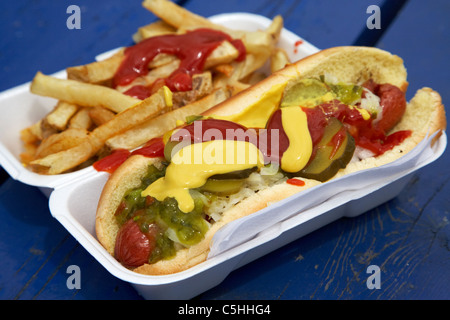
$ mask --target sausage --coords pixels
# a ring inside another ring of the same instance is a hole
[[[380,104],[382,108],[382,115],[380,119],[374,124],[376,129],[380,130],[383,134],[387,134],[401,119],[406,109],[406,100],[404,92],[397,87],[390,84],[377,84],[371,80],[368,80],[363,86],[371,91],[380,98]]]
[[[149,228],[150,231],[146,233],[142,232],[137,222],[132,219],[130,219],[121,227],[118,233],[115,246],[114,255],[117,260],[125,266],[131,268],[137,267],[148,262],[151,253],[156,246],[156,242],[152,232],[154,228]]]

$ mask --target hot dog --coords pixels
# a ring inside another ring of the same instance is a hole
[[[407,88],[406,71],[401,58],[379,49],[362,47],[338,47],[325,50],[290,65],[253,86],[157,139],[160,147],[151,157],[137,154],[131,156],[111,174],[101,194],[96,215],[96,233],[99,241],[120,263],[136,272],[149,275],[171,274],[187,269],[204,261],[208,256],[210,240],[221,227],[231,221],[253,213],[275,202],[340,176],[389,163],[409,152],[428,134],[437,132],[436,139],[446,126],[445,111],[438,93],[429,88],[420,89],[410,102],[406,103],[405,92]]]

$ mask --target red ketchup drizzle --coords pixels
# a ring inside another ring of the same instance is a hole
[[[180,35],[164,35],[146,39],[139,43],[126,49],[124,53],[125,58],[113,78],[113,86],[124,85],[130,84],[133,80],[140,76],[145,76],[148,72],[148,65],[150,61],[160,53],[176,55],[181,60],[179,68],[172,73],[164,82],[173,91],[186,91],[191,90],[192,83],[191,76],[202,72],[208,55],[224,41],[228,41],[234,45],[239,51],[239,55],[236,61],[242,61],[246,54],[244,45],[240,39],[233,40],[228,34],[215,30],[202,28]]]
[[[164,149],[165,145],[162,138],[154,138],[150,140],[143,146],[144,147],[135,150],[130,154],[133,155],[141,155],[152,158],[157,157],[164,157]]]
[[[164,157],[164,143],[162,138],[155,138],[148,141],[142,148],[134,150],[135,151],[131,152],[125,149],[118,149],[114,151],[109,155],[95,162],[92,166],[98,171],[102,171],[112,173],[124,162],[132,155],[137,155],[137,154],[152,158],[157,157]]]
[[[267,154],[264,154],[265,160],[266,163],[271,162],[280,163],[283,153],[288,149],[289,145],[289,141],[288,137],[283,128],[282,123],[282,109],[277,109],[273,114],[269,120],[267,124],[267,144],[265,149]],[[272,146],[272,140],[273,140],[272,135],[278,133],[278,141],[274,141],[273,142],[279,144],[276,146]],[[278,149],[278,154],[274,151]],[[278,131],[271,131],[276,130]]]
[[[294,53],[298,53],[298,47],[303,44],[303,41],[301,40],[299,40],[295,42],[294,47]]]
[[[377,156],[391,149],[402,142],[412,134],[410,130],[399,131],[386,136],[381,129],[374,126],[372,118],[365,120],[357,109],[348,106],[336,100],[329,103],[325,103],[315,108],[318,108],[322,110],[326,117],[335,117],[341,121],[345,125],[348,132],[352,135],[355,140],[356,145],[360,146],[373,152]],[[311,111],[304,109],[308,116],[308,124],[310,120],[309,115]]]
[[[286,181],[289,184],[297,186],[304,186],[305,184],[306,183],[302,180],[297,179],[293,178],[291,178]]]
[[[93,164],[94,169],[98,171],[104,171],[110,173],[114,172],[125,160],[129,157],[130,153],[128,150],[124,149],[118,149],[114,151],[109,155],[97,161]]]
[[[151,89],[145,86],[141,85],[137,85],[132,87],[123,93],[125,94],[138,99],[142,100],[150,96],[151,94]]]
[[[346,135],[346,129],[343,127],[335,134],[329,143],[333,148],[333,149],[330,155],[330,161],[335,156],[337,151],[338,151],[340,146],[341,146],[345,139]]]

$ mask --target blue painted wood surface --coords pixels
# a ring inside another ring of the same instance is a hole
[[[398,197],[358,217],[338,220],[259,259],[233,272],[218,286],[200,295],[197,299],[450,299],[450,286],[449,165],[450,156],[448,150],[439,160],[418,172]],[[286,27],[320,48],[342,45],[369,44],[391,51],[404,58],[408,70],[410,85],[408,95],[422,86],[430,86],[441,93],[445,104],[449,104],[449,43],[448,39],[450,6],[447,1],[394,1],[325,0],[251,1],[241,0],[217,1],[187,0],[178,2],[193,12],[206,16],[227,12],[252,12],[272,18],[276,14],[283,14]],[[0,177],[0,269],[0,299],[142,299],[131,286],[108,273],[50,214],[47,199],[39,190],[13,180],[2,171]],[[61,1],[1,1],[0,6],[0,91],[30,81],[37,70],[52,73],[70,66],[90,62],[98,54],[113,48],[131,43],[131,36],[138,27],[154,20],[154,16],[141,7],[140,1],[97,1],[75,0],[71,2],[82,8],[82,30],[68,30],[66,24],[68,3]],[[381,30],[367,30],[367,7],[373,4],[379,5],[383,14]],[[381,289],[369,290],[366,285],[368,265],[376,265],[381,267]],[[81,289],[69,289],[66,284],[69,275],[66,271],[69,265],[78,265],[81,271]]]

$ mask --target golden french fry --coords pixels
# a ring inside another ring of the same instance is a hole
[[[232,74],[234,70],[234,68],[232,64],[228,63],[229,64],[222,64],[218,65],[213,68],[214,71],[222,74],[228,77],[230,77]]]
[[[139,125],[111,138],[106,141],[106,146],[111,150],[124,148],[130,150],[140,146],[152,138],[160,136],[166,132],[176,127],[179,120],[184,121],[187,116],[200,114],[219,103],[225,100],[231,96],[230,92],[225,88],[220,88],[205,97],[185,106],[163,114],[155,118],[150,119]]]
[[[235,60],[239,56],[239,52],[231,43],[227,41],[223,41],[208,57],[205,62],[204,68],[209,69],[213,67],[218,65],[230,63]]]
[[[203,17],[193,13],[185,9],[170,1],[164,0],[145,0],[142,4],[144,8],[146,8],[168,24],[178,29],[178,28],[186,26],[205,27],[213,28],[218,26],[207,19]]]
[[[95,107],[88,110],[89,115],[96,127],[102,125],[113,118],[114,118],[115,114],[111,111],[107,109],[100,107]]]
[[[155,117],[160,114],[167,111],[169,107],[166,103],[166,93],[164,88],[162,88],[149,97],[132,107],[116,115],[114,118],[93,130],[90,136],[93,139],[97,140],[102,146],[105,141],[113,136],[131,128],[132,127],[141,123],[150,118]]]
[[[180,64],[180,60],[175,58],[169,63],[160,66],[149,71],[147,75],[138,77],[129,84],[124,86],[117,86],[116,89],[121,92],[124,92],[136,85],[141,85],[149,87],[157,80],[166,78],[176,70],[177,70]]]
[[[283,19],[281,15],[278,15],[272,20],[271,25],[264,31],[266,32],[272,36],[272,41],[273,43],[277,43],[282,30],[284,25],[284,23]]]
[[[93,122],[90,116],[89,111],[90,108],[82,108],[70,119],[68,127],[74,129],[81,129],[88,130],[92,127],[93,123]]]
[[[236,75],[234,77],[240,80],[248,76],[253,72],[264,66],[272,54],[278,40],[283,27],[283,20],[281,16],[276,16],[272,21],[268,28],[262,31],[245,32],[241,38],[247,50],[246,58],[244,61],[234,64],[238,66],[235,71]]]
[[[42,139],[44,139],[58,132],[58,130],[54,127],[50,125],[48,123],[46,118],[45,118],[40,121],[40,130]]]
[[[123,58],[123,53],[124,49],[120,49],[120,50],[110,57],[104,60],[100,61],[93,62],[85,65],[77,66],[66,68],[67,76],[68,79],[84,82],[96,84],[109,85]]]
[[[30,91],[35,94],[51,97],[71,103],[82,106],[90,107],[101,106],[117,113],[125,110],[140,102],[140,100],[123,94],[116,90],[104,86],[93,84],[80,82],[75,80],[65,79],[61,79],[45,75],[38,71],[31,84]]]
[[[70,119],[75,114],[78,109],[78,106],[74,104],[63,101],[59,101],[55,107],[45,118],[48,124],[53,127],[60,131],[64,130],[67,126]]]
[[[145,39],[156,36],[176,33],[176,28],[175,28],[164,21],[160,20],[154,22],[144,26],[140,27],[134,37],[135,42],[139,42]]]
[[[270,59],[270,68],[272,73],[282,69],[287,66],[290,62],[290,60],[287,54],[284,50],[280,48],[276,48],[273,53]]]
[[[32,169],[34,171],[41,174],[58,174],[66,172],[74,168],[78,165],[88,160],[95,154],[97,150],[93,148],[90,142],[90,139],[85,139],[79,144],[69,149],[55,153],[49,155],[43,158],[31,161],[29,165]]]
[[[158,53],[150,62],[148,66],[150,70],[151,69],[154,69],[172,63],[173,61],[179,59],[174,55],[162,53]]]
[[[203,97],[212,92],[213,88],[212,80],[212,76],[210,72],[203,72],[205,73],[194,75],[192,78],[192,90],[175,92],[173,94],[173,107],[174,109],[182,107],[195,101]]]
[[[41,144],[38,147],[35,154],[35,158],[38,159],[60,151],[66,150],[79,144],[85,139],[87,138],[88,132],[83,129],[78,129],[70,128],[66,130],[56,134],[54,134],[42,140]]]
[[[127,130],[147,120],[156,116],[167,109],[165,90],[162,88],[151,96],[132,107],[118,114],[112,119],[104,124],[96,128],[79,144],[66,150],[51,154],[43,158],[35,160],[30,163],[34,170],[43,174],[57,174],[65,172],[76,167],[94,156],[103,147],[105,142],[110,138]]]
[[[22,130],[21,130],[20,134],[21,140],[25,143],[34,143],[43,139],[42,133],[41,126],[42,119],[32,125]]]
[[[24,151],[20,153],[19,158],[20,156],[20,161],[25,165],[29,165],[29,163],[35,159],[35,154],[37,149],[37,145],[34,143],[24,143],[23,147]]]

